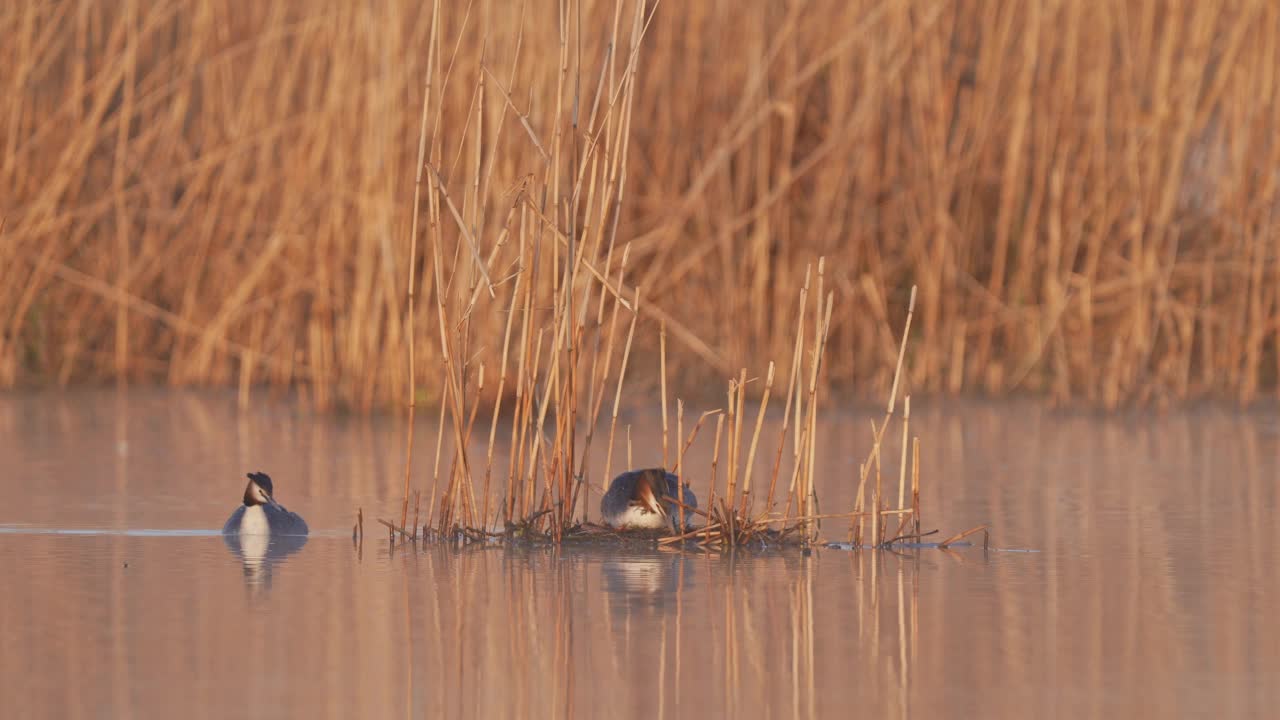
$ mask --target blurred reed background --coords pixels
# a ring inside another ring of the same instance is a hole
[[[587,239],[605,276],[620,275],[627,242],[627,288],[644,287],[633,372],[656,379],[657,319],[667,318],[670,381],[686,387],[791,354],[797,296],[811,264],[823,255],[835,300],[822,382],[880,398],[886,394],[896,359],[896,332],[912,283],[921,291],[905,378],[913,392],[1030,392],[1113,407],[1212,396],[1248,401],[1277,390],[1280,320],[1280,7],[1264,0],[1048,2],[993,0],[636,3],[625,0],[424,2],[173,0],[15,1],[0,6],[0,223],[0,386],[109,380],[297,387],[318,405],[363,408],[400,404],[409,392],[406,320],[410,267],[416,272],[420,326],[414,335],[418,399],[444,400],[435,300],[447,301],[470,322],[464,363],[498,365],[524,237],[557,230]],[[420,129],[430,163],[416,245],[410,242]],[[484,258],[498,292],[491,296],[474,272]],[[559,274],[542,271],[549,303]]]

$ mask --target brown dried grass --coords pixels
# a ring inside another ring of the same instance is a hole
[[[906,287],[920,285],[917,332],[905,376],[913,393],[1027,391],[1107,406],[1213,396],[1249,401],[1276,389],[1280,368],[1280,141],[1280,8],[1271,2],[1106,0],[1094,3],[831,0],[790,4],[660,3],[650,19],[634,2],[353,3],[335,0],[19,2],[0,6],[0,217],[0,387],[118,378],[218,385],[297,387],[318,405],[368,408],[416,401],[447,404],[451,433],[470,434],[482,365],[487,395],[507,395],[510,411],[541,422],[556,397],[587,393],[594,418],[636,305],[641,313],[634,352],[652,353],[656,323],[665,322],[674,388],[789,355],[804,266],[825,254],[835,303],[822,382],[855,387],[870,397],[887,392]],[[406,374],[408,268],[416,267],[423,324],[414,337],[416,390]],[[421,237],[410,255],[417,137],[428,137]],[[591,388],[531,385],[570,362],[591,363]],[[446,445],[440,495],[454,502],[450,451]],[[533,448],[527,461],[568,472]],[[532,505],[543,488],[526,487],[518,502]],[[614,336],[617,295],[627,301]],[[808,377],[790,402],[803,407]],[[636,53],[636,17],[647,29]]]

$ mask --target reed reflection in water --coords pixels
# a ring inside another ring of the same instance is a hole
[[[1277,576],[1280,415],[1219,410],[1113,418],[1050,412],[1025,403],[922,405],[911,417],[922,438],[928,527],[959,528],[990,521],[995,546],[1039,552],[798,553],[709,555],[536,548],[457,549],[397,543],[371,531],[360,549],[349,539],[353,507],[384,516],[398,507],[402,437],[393,421],[318,416],[285,401],[239,411],[229,396],[135,392],[11,394],[0,398],[0,562],[0,692],[7,716],[242,716],[659,717],[986,716],[1265,717],[1280,699],[1280,580]],[[236,501],[244,467],[283,468],[277,490],[314,528],[307,545],[283,555],[230,552],[215,531]],[[820,491],[824,507],[847,506],[870,415],[832,411],[823,427]],[[656,446],[656,417],[629,415],[637,454]],[[709,452],[695,445],[686,462],[709,463]],[[842,540],[844,528],[826,526],[823,534]]]
[[[403,637],[403,682],[414,712],[445,716],[558,716],[683,717],[692,714],[741,717],[814,717],[862,703],[905,718],[910,689],[911,640],[918,620],[915,560],[899,557],[864,567],[839,552],[806,557],[696,556],[679,553],[630,554],[623,557],[597,550],[474,550],[461,553],[403,545],[392,553],[383,540],[380,556],[407,573],[428,573],[450,580],[446,592],[419,595],[414,584],[406,590]],[[853,609],[847,628],[823,627],[816,617],[825,612],[830,623]],[[829,592],[816,592],[826,573],[833,573]],[[859,656],[845,655],[861,645]]]

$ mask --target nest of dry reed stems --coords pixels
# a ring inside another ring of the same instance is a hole
[[[921,531],[919,436],[910,436],[910,395],[904,397],[897,415],[897,395],[916,298],[914,286],[900,342],[893,386],[882,423],[871,422],[872,446],[866,461],[860,464],[856,496],[850,512],[821,514],[814,484],[819,398],[818,377],[829,331],[834,293],[822,294],[825,260],[819,259],[816,277],[818,303],[809,304],[811,272],[800,293],[793,354],[784,403],[784,412],[766,492],[757,507],[753,470],[776,378],[774,362],[769,363],[753,419],[745,410],[750,381],[745,368],[729,380],[725,408],[702,412],[686,436],[684,432],[684,402],[676,400],[674,472],[688,488],[690,471],[683,461],[705,423],[714,416],[715,431],[706,508],[693,507],[670,495],[663,498],[679,510],[671,515],[669,531],[620,531],[586,521],[585,506],[580,520],[576,506],[585,500],[582,475],[575,475],[572,488],[546,488],[518,498],[510,495],[496,506],[503,522],[495,515],[487,526],[462,522],[474,497],[469,488],[460,493],[455,482],[447,490],[437,522],[420,525],[421,492],[405,493],[401,525],[379,518],[392,538],[442,540],[470,543],[499,540],[554,543],[584,541],[701,548],[810,546],[818,541],[822,521],[848,520],[847,546],[883,548],[916,545],[939,531]],[[896,416],[900,420],[902,443],[896,505],[892,503],[892,488],[884,487],[881,458],[882,440]],[[626,362],[633,339],[637,313],[633,313],[615,389],[604,478],[612,474],[612,453]],[[664,463],[669,456],[665,325],[660,334],[661,408]],[[944,549],[980,531],[989,538],[986,524],[929,544]],[[576,457],[574,448],[555,443],[544,451],[558,462]],[[780,473],[789,438],[792,455],[790,476]],[[685,526],[677,518],[687,513],[701,518],[701,524]],[[529,430],[534,414],[525,413],[526,428],[513,428],[513,436]],[[352,536],[362,537],[362,511]],[[718,485],[723,447],[724,490]],[[741,453],[744,434],[750,435],[746,453]],[[560,444],[573,435],[561,433],[554,438]],[[412,498],[413,524],[406,522]],[[492,463],[492,433],[487,462]],[[594,431],[594,422],[587,432],[588,443]],[[806,327],[812,326],[812,338],[806,338]],[[486,484],[484,508],[489,508]],[[578,378],[564,378],[569,386]]]

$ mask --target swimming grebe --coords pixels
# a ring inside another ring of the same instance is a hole
[[[677,476],[660,468],[624,472],[614,478],[601,501],[601,513],[605,524],[617,528],[631,528],[654,529],[669,527],[668,515],[678,508],[673,502],[660,500],[662,496],[679,497],[686,506],[697,508],[697,498],[689,488],[682,487]],[[693,513],[686,509],[683,516],[685,526],[691,521]]]
[[[248,473],[249,482],[244,491],[243,504],[235,510],[223,528],[223,534],[256,535],[308,535],[308,528],[304,520],[297,514],[289,511],[275,501],[271,478],[264,473]]]

